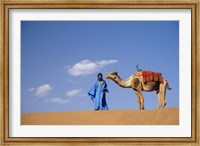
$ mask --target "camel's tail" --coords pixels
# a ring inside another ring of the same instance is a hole
[[[166,84],[166,88],[169,90],[172,90],[172,87],[170,87],[167,80],[165,80]]]

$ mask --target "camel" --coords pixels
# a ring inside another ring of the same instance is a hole
[[[142,77],[137,77],[137,71],[136,73],[131,75],[128,79],[125,80],[121,79],[117,72],[112,72],[107,74],[106,73],[106,78],[112,80],[121,87],[125,88],[129,88],[133,89],[136,95],[138,103],[138,109],[140,110],[144,110],[144,98],[142,92],[142,91],[149,92],[156,91],[156,93],[158,97],[158,104],[157,109],[164,108],[166,105],[167,104],[166,99],[166,89],[171,90],[171,87],[169,87],[168,81],[163,79],[163,82],[157,81],[144,82]]]

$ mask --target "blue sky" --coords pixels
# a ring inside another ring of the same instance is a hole
[[[167,108],[179,106],[179,21],[21,21],[21,108],[22,113],[39,112],[79,111],[88,110],[93,110],[93,104],[87,93],[96,80],[96,75],[99,71],[105,74],[113,71],[117,71],[121,78],[125,79],[137,71],[135,65],[140,64],[141,69],[162,72],[164,79],[167,79],[172,89],[167,91]],[[132,90],[121,88],[112,81],[104,78],[108,85],[109,92],[107,95],[107,102],[110,110],[134,110],[138,109],[136,96]],[[143,92],[145,101],[145,109],[151,110],[156,108],[158,100],[155,92]]]

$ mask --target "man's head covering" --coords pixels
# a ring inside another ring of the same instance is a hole
[[[100,75],[103,76],[102,73],[98,73],[97,76],[98,78]]]
[[[103,80],[103,76],[102,73],[98,73],[97,75],[98,81],[102,81]],[[101,77],[100,78],[100,76],[101,76]]]

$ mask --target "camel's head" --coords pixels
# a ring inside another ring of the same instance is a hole
[[[114,80],[118,75],[118,73],[116,72],[112,72],[107,74],[106,73],[106,78],[109,79],[110,79]]]

